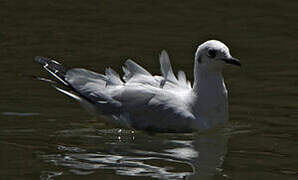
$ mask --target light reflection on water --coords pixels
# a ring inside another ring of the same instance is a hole
[[[164,179],[173,179],[189,177],[211,177],[216,174],[220,174],[221,166],[224,160],[225,155],[227,151],[227,144],[229,135],[220,132],[202,135],[193,134],[189,135],[157,134],[152,136],[141,132],[132,133],[128,131],[117,132],[117,129],[107,133],[97,130],[90,131],[82,130],[80,135],[79,133],[66,134],[64,130],[56,133],[63,138],[75,138],[79,136],[83,139],[86,135],[89,141],[87,146],[78,147],[65,145],[57,145],[58,153],[49,153],[40,154],[39,158],[45,162],[60,167],[67,168],[62,172],[55,172],[61,175],[65,174],[86,175],[94,173],[99,170],[113,170],[117,175],[134,176],[145,176]],[[110,139],[112,135],[114,140]],[[91,140],[95,137],[95,141]]]

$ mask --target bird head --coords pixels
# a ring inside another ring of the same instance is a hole
[[[210,40],[198,46],[195,56],[195,60],[197,64],[198,64],[200,68],[202,67],[206,68],[210,70],[218,71],[222,71],[223,68],[225,64],[231,64],[239,66],[241,66],[241,64],[239,60],[231,56],[229,49],[225,44],[217,40]]]

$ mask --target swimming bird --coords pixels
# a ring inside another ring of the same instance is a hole
[[[197,131],[202,132],[207,130],[227,121],[229,116],[228,109],[228,94],[222,74],[225,64],[241,65],[238,59],[232,57],[228,47],[223,43],[217,40],[209,40],[198,46],[194,59],[194,79],[193,86],[186,78],[184,71],[179,71],[177,77],[173,73],[169,57],[166,51],[162,51],[159,58],[161,67],[161,75],[153,75],[132,60],[127,60],[122,68],[124,73],[122,79],[113,69],[109,68],[105,69],[105,74],[101,74],[80,68],[68,69],[63,66],[57,61],[44,57],[37,56],[35,60],[42,65],[45,70],[58,80],[62,86],[62,88],[53,83],[53,87],[81,103],[90,112],[97,116],[104,117],[104,121],[121,127],[142,130],[160,132],[192,132]]]

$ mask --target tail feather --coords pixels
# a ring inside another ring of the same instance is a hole
[[[67,68],[66,68],[58,62],[49,58],[39,56],[35,57],[35,61],[42,65],[45,70],[47,71],[63,85],[68,89],[66,90],[59,88],[55,85],[53,87],[59,91],[71,97],[80,102],[87,101],[92,104],[94,104],[94,103],[90,98],[85,96],[78,91],[74,88],[72,86],[67,80],[66,78],[66,74],[68,70]],[[40,80],[44,81],[44,79],[42,77]],[[54,84],[51,80],[51,84]]]
[[[57,82],[47,78],[37,76],[33,75],[29,75],[28,77],[32,78],[39,81],[45,82],[51,84],[57,84]]]
[[[35,56],[35,61],[36,61],[42,65],[45,70],[49,72],[49,73],[67,87],[71,85],[65,80],[65,76],[67,71],[67,68],[66,68],[56,61],[50,59],[45,57],[37,56],[36,58]]]
[[[72,98],[80,102],[82,102],[82,98],[75,94],[71,92],[66,90],[53,85],[54,88],[62,93],[63,93]]]
[[[53,86],[54,88],[64,94],[76,100],[81,103],[84,108],[91,114],[96,115],[96,110],[94,106],[94,105],[84,98],[81,97],[73,92],[63,89],[60,88],[54,85]]]
[[[106,69],[106,75],[99,74],[89,71],[82,69],[67,69],[57,62],[48,58],[42,57],[36,57],[35,60],[42,65],[45,70],[46,70],[64,86],[64,88],[58,87],[58,84],[51,83],[54,88],[60,92],[76,100],[82,104],[89,113],[94,114],[100,113],[105,114],[118,114],[122,111],[120,102],[101,92],[90,92],[89,90],[93,88],[93,86],[98,87],[100,86],[99,81],[109,83],[113,85],[118,85],[123,83],[118,75],[115,71],[110,68]],[[78,82],[75,81],[78,80]]]

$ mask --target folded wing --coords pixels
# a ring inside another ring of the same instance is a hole
[[[160,58],[161,70],[162,76],[153,76],[146,70],[132,60],[127,60],[122,68],[124,73],[123,82],[117,72],[110,68],[106,69],[105,74],[100,74],[81,68],[67,69],[59,63],[48,58],[40,57],[36,57],[36,61],[40,63],[54,77],[64,85],[63,88],[54,86],[56,89],[84,104],[87,108],[92,109],[92,112],[110,115],[119,121],[123,121],[130,126],[140,129],[152,128],[159,129],[169,129],[168,126],[171,126],[167,121],[174,119],[181,119],[194,118],[187,105],[183,96],[191,89],[190,84],[187,80],[184,72],[179,71],[177,80],[174,74],[171,66],[169,57],[166,51],[162,51]],[[173,123],[173,126],[178,123]]]

